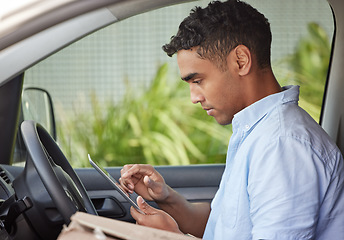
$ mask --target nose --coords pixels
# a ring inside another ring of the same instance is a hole
[[[190,97],[193,104],[196,104],[200,102],[204,101],[204,97],[199,88],[196,84],[192,84],[191,82],[190,87]]]

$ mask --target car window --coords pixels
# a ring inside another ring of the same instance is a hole
[[[188,86],[180,80],[175,57],[170,58],[161,50],[161,46],[169,41],[170,37],[176,33],[179,23],[188,15],[191,8],[196,5],[206,6],[209,1],[201,1],[182,4],[152,11],[121,21],[96,32],[84,38],[46,59],[25,72],[24,87],[37,87],[47,90],[52,97],[56,119],[57,141],[65,154],[75,167],[88,166],[87,152],[104,166],[119,166],[130,163],[147,163],[155,165],[179,165],[213,163],[225,163],[225,156],[232,126],[220,126],[197,105],[193,105],[190,100]],[[297,84],[301,86],[300,105],[319,122],[323,94],[329,61],[334,27],[331,10],[326,1],[320,0],[298,0],[282,1],[270,0],[254,1],[247,1],[263,13],[269,19],[273,35],[272,52],[273,69],[281,85]]]

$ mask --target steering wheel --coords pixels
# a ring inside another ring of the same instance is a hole
[[[40,125],[32,121],[24,121],[21,125],[21,131],[23,139],[29,155],[26,164],[23,175],[13,183],[17,197],[27,196],[34,198],[41,193],[34,193],[38,187],[37,180],[32,180],[32,175],[38,175],[45,188],[50,196],[58,211],[61,215],[65,224],[69,224],[71,216],[77,211],[81,211],[96,215],[98,215],[81,181],[56,143],[46,130]],[[57,218],[56,214],[46,211],[52,207],[42,207],[39,211],[45,211],[53,221]],[[39,197],[33,205],[40,205],[43,197]],[[36,222],[38,213],[41,217],[41,213],[37,211],[34,217]],[[31,212],[31,208],[27,213],[28,215]],[[32,190],[27,190],[28,187]],[[54,215],[52,218],[50,215]],[[31,219],[33,217],[27,217]]]

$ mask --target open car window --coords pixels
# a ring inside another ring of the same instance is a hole
[[[161,50],[161,46],[169,41],[170,37],[175,34],[182,19],[188,15],[191,8],[196,5],[206,6],[209,0],[187,3],[152,11],[121,21],[96,32],[82,39],[39,63],[25,72],[24,88],[35,87],[44,89],[51,95],[54,106],[56,125],[57,141],[67,157],[75,167],[88,166],[87,153],[89,153],[104,166],[119,166],[130,163],[147,163],[155,165],[179,165],[213,163],[224,163],[228,141],[231,134],[231,126],[219,126],[215,120],[207,115],[200,106],[191,104],[188,86],[180,80],[175,57],[170,58]],[[331,9],[325,0],[285,1],[268,0],[256,1],[246,1],[262,12],[269,19],[273,36],[272,50],[272,59],[273,69],[281,85],[297,84],[301,86],[300,104],[315,120],[319,121],[323,95],[330,55],[334,26]]]

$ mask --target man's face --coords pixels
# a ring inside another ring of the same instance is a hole
[[[203,109],[207,111],[207,114],[214,117],[219,124],[226,125],[231,123],[234,115],[242,109],[244,108],[242,99],[244,98],[242,89],[239,78],[235,72],[235,63],[229,62],[227,70],[223,71],[218,68],[209,60],[200,58],[195,48],[188,50],[180,50],[177,54],[177,60],[181,76],[181,78],[189,84],[190,90],[191,100],[194,104],[199,103],[201,104]],[[231,52],[230,55],[234,53]],[[230,56],[228,58],[230,61]]]

